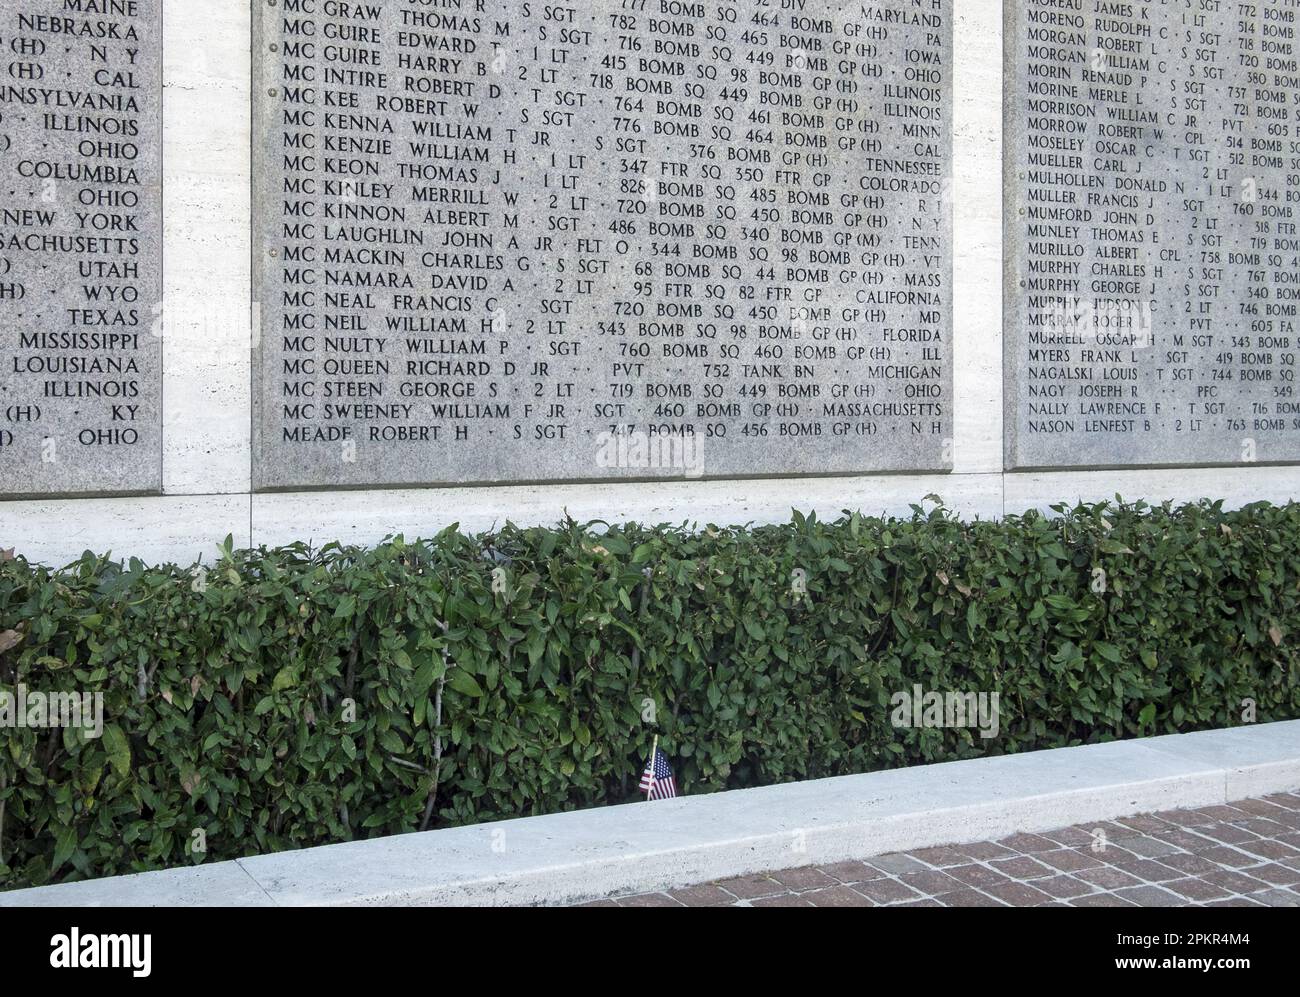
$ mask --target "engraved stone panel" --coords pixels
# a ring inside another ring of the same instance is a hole
[[[1020,468],[1287,462],[1300,459],[1300,404],[1295,383],[1300,285],[1300,70],[1295,3],[1117,3],[1098,0],[1017,0],[1006,5],[1006,422],[1008,466]]]
[[[255,291],[260,355],[255,364],[255,481],[258,488],[840,473],[951,468],[951,3],[945,0],[844,3],[833,0],[586,0],[582,3],[453,2],[281,3],[255,7]]]
[[[154,492],[161,488],[161,340],[162,247],[161,226],[161,0],[7,0],[0,9],[0,328],[0,496]]]

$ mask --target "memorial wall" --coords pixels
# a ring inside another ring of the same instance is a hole
[[[0,81],[0,420],[0,495],[158,491],[161,485],[161,349],[157,330],[162,303],[161,170],[161,3],[157,0],[115,4],[111,14],[88,13],[111,5],[56,0],[5,0],[0,19],[3,71]]]
[[[487,0],[474,4],[264,4],[257,41],[261,84],[255,88],[256,260],[261,329],[255,471],[260,486],[285,487],[696,475],[723,476],[944,468],[951,431],[951,222],[947,200],[951,153],[951,22],[942,4],[896,0],[863,6],[820,0],[796,4],[598,0],[572,5]]]
[[[1300,304],[1300,86],[1293,3],[1126,3],[1025,1],[1007,6],[1007,459],[1009,467],[1210,464],[1300,460],[1300,396],[1296,395],[1297,309]]]
[[[352,540],[563,517],[736,523],[784,520],[791,510],[901,512],[933,495],[964,516],[988,517],[1085,498],[1283,500],[1300,495],[1300,400],[1294,396],[1300,275],[1300,63],[1297,3],[883,0],[370,0],[5,0],[0,20],[0,545],[55,561],[94,547],[156,558],[197,556],[230,533],[237,543]]]

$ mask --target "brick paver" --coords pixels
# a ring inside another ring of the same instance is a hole
[[[827,907],[911,906],[1281,906],[1300,907],[1300,793],[1287,793],[1194,810],[1169,811],[1033,834],[1016,834],[997,841],[949,845],[820,866],[802,866],[662,892],[610,898],[583,906],[804,906]]]

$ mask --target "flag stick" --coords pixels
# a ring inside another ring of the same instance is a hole
[[[658,736],[656,733],[653,740],[651,753],[649,763],[649,767],[651,774],[651,780],[650,785],[647,790],[647,802],[651,801],[650,800],[656,778],[655,773],[655,763],[657,755],[657,748]]]

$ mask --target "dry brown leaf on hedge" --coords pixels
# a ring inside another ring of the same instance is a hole
[[[7,651],[16,646],[24,639],[24,635],[16,630],[5,630],[0,633],[0,653]]]
[[[15,560],[15,548],[9,548],[7,549],[0,549],[0,562]]]
[[[1276,625],[1269,627],[1268,634],[1275,646],[1280,646],[1282,641],[1283,635],[1279,628]]]

